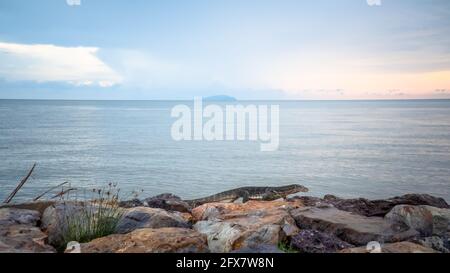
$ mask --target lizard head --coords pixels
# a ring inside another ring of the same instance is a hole
[[[284,190],[287,195],[294,194],[300,192],[308,192],[309,190],[309,189],[301,185],[297,184],[292,184],[294,185],[290,185],[283,187],[286,189]]]

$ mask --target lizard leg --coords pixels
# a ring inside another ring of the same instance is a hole
[[[242,198],[242,202],[244,203],[248,202],[250,198],[249,199],[250,195],[248,191],[244,191],[240,193],[239,192],[239,197],[235,199]]]
[[[271,201],[282,198],[284,197],[279,193],[275,191],[271,191],[266,193],[265,193],[262,198],[262,200],[267,201]]]

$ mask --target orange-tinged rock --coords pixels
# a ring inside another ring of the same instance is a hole
[[[88,243],[81,244],[81,252],[84,253],[189,253],[208,252],[206,237],[195,231],[190,229],[180,228],[159,228],[155,229],[151,228],[146,228],[142,229],[139,229],[127,234],[116,234],[96,239]]]
[[[276,201],[250,201],[244,204],[224,203],[209,203],[196,208],[192,212],[193,218],[198,222],[194,225],[194,229],[207,236],[209,248],[212,252],[228,252],[241,249],[249,249],[256,248],[261,245],[276,245],[287,237],[296,234],[299,230],[296,225],[294,219],[289,215],[289,210],[300,207],[301,203],[296,202]]]
[[[292,202],[284,201],[256,201],[252,200],[245,203],[240,204],[232,203],[208,203],[195,208],[192,211],[192,216],[194,221],[207,220],[216,216],[222,219],[224,217],[233,217],[233,215],[239,215],[247,213],[253,211],[260,211],[269,209],[271,210],[278,209],[282,209],[282,210],[298,208],[303,206],[302,202],[298,200],[290,201]]]

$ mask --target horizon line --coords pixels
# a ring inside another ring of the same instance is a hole
[[[207,100],[207,102],[225,102],[248,101],[283,101],[287,102],[292,101],[441,101],[450,100],[450,98],[412,98],[408,99],[237,99],[233,101],[227,100]],[[49,99],[41,98],[0,98],[0,100],[5,100],[28,101],[193,101],[194,97],[191,99],[61,99],[47,98]],[[203,97],[204,99],[208,97]]]

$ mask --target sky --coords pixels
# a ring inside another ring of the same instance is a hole
[[[0,0],[0,98],[35,99],[191,99],[195,96],[229,95],[242,99],[425,99],[450,98],[450,0],[307,0],[157,0]]]

